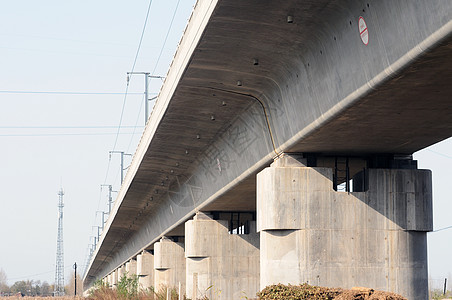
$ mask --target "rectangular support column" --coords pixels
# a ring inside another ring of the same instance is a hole
[[[111,273],[111,286],[114,290],[116,288],[118,281],[118,271],[117,269],[115,270]]]
[[[271,284],[282,283],[300,284],[306,282],[316,285],[349,288],[356,286],[362,286],[399,293],[409,299],[419,300],[428,298],[427,252],[426,232],[432,230],[432,204],[431,171],[425,170],[368,169],[368,191],[355,193],[335,192],[332,188],[332,170],[324,168],[292,167],[277,167],[273,166],[260,172],[257,177],[257,221],[261,239],[260,243],[261,289]]]
[[[125,268],[128,277],[129,276],[136,275],[137,273],[137,261],[134,259],[132,259],[126,263]]]
[[[195,293],[199,297],[206,296],[210,299],[229,299],[254,298],[259,289],[259,235],[255,230],[255,222],[250,223],[251,233],[240,235],[228,233],[228,221],[214,220],[201,213],[196,215],[194,219],[186,222],[185,227],[187,282],[186,294],[191,298]]]
[[[143,290],[145,290],[149,288],[154,285],[154,255],[147,251],[143,251],[142,253],[137,256],[137,274],[139,278],[139,288]]]
[[[178,288],[180,282],[182,286],[182,290],[185,290],[185,266],[184,245],[173,241],[167,238],[163,238],[158,242],[154,244],[154,258],[155,282],[154,286],[157,291],[168,288]]]
[[[110,287],[112,286],[112,275],[110,272],[110,274],[106,276],[105,281],[105,282],[109,288]]]
[[[124,264],[120,266],[117,270],[117,283],[116,281],[117,285],[121,280],[123,276],[124,276],[126,272],[125,266]]]

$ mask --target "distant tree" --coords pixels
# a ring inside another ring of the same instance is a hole
[[[452,291],[452,273],[449,272],[447,278],[447,289],[448,291]]]
[[[41,291],[41,282],[42,281],[38,280],[34,282],[33,281],[32,288],[32,295],[35,296],[41,296],[42,292]]]
[[[27,280],[26,283],[27,287],[27,291],[26,295],[31,296],[33,296],[34,292],[33,284],[33,280]]]
[[[23,295],[29,295],[29,289],[30,287],[28,282],[23,280],[21,281],[16,281],[11,287],[11,292],[14,293],[20,293]]]
[[[52,296],[52,289],[48,282],[44,281],[41,285],[41,296],[46,297]]]
[[[6,272],[2,269],[0,269],[0,293],[5,293],[9,292],[9,287],[8,285]]]

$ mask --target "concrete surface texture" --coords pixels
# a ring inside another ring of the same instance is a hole
[[[126,263],[125,268],[126,271],[128,276],[135,275],[137,274],[137,263],[136,259],[132,259]]]
[[[119,283],[122,278],[126,275],[125,264],[124,264],[120,266],[117,271],[117,284]]]
[[[428,299],[427,253],[426,232],[432,230],[432,206],[431,173],[426,170],[395,170],[373,169],[368,170],[368,191],[348,193],[334,191],[331,184],[332,174],[331,169],[300,167],[269,167],[258,174],[257,196],[258,230],[261,234],[260,251],[261,288],[272,284],[283,283],[299,284],[305,282],[322,286],[350,288],[356,286],[362,286],[399,293],[409,299]]]
[[[216,221],[201,213],[196,215],[193,220],[187,221],[185,225],[186,257],[186,268],[187,280],[186,293],[187,297],[194,299],[206,296],[210,299],[230,299],[253,298],[259,290],[259,235],[255,230],[255,222],[251,222],[250,228],[254,229],[248,234],[239,235],[228,233],[228,220]]]
[[[151,251],[163,236],[178,236],[184,223],[192,218],[197,211],[256,211],[256,174],[268,167],[275,157],[283,152],[318,153],[341,155],[409,154],[452,135],[452,86],[449,81],[452,76],[452,1],[433,0],[429,1],[335,1],[199,0],[196,6],[125,179],[84,278],[86,287],[91,286],[95,279],[102,278],[145,250]],[[409,210],[406,229],[417,228],[424,217],[417,208],[407,204]],[[363,43],[358,25],[361,17],[366,20],[369,42]],[[288,218],[284,225],[297,227],[302,220],[291,219],[293,212],[284,212]],[[272,225],[279,224],[272,217],[263,217],[262,224]]]
[[[105,281],[108,286],[108,287],[112,287],[112,274],[108,274],[105,280]]]
[[[185,280],[186,276],[185,265],[184,246],[182,243],[178,243],[166,238],[162,238],[159,242],[155,243],[154,262],[154,287],[157,292],[162,289],[178,287],[180,283],[183,291],[185,289]]]
[[[143,251],[142,253],[137,256],[137,272],[139,283],[139,288],[143,290],[145,290],[149,288],[154,286],[154,255],[147,251]]]
[[[111,282],[110,286],[113,288],[116,288],[118,281],[118,270],[114,270],[111,274]]]

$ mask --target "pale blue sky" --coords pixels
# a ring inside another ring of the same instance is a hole
[[[108,176],[105,181],[109,158],[108,152],[113,149],[124,96],[120,95],[11,94],[3,91],[43,91],[124,93],[126,86],[126,72],[131,71],[149,4],[149,0],[123,1],[59,1],[55,0],[29,1],[3,1],[0,16],[0,152],[2,159],[0,177],[0,267],[7,273],[10,284],[26,278],[54,282],[56,248],[58,192],[61,182],[65,191],[64,224],[64,252],[67,281],[74,261],[83,266],[90,235],[96,232],[91,226],[100,224],[101,215],[95,216],[96,210],[107,210],[107,189],[100,195],[100,184],[113,184],[115,190],[119,190],[119,155],[112,156]],[[140,54],[134,71],[152,71],[156,68],[155,75],[165,75],[196,0],[181,0],[160,61],[156,64],[178,0],[153,0]],[[133,127],[122,129],[115,150],[134,152],[144,127],[143,94],[130,94],[127,98],[122,125]],[[131,79],[129,91],[133,93],[144,93],[144,76],[136,76]],[[160,80],[152,79],[149,92],[158,93],[161,84]],[[91,128],[64,128],[60,127],[95,127]],[[114,128],[95,128],[100,126],[111,126]],[[125,158],[126,165],[130,162],[130,157]]]
[[[88,95],[8,93],[4,91],[123,93],[126,87],[126,72],[131,71],[140,38],[149,1],[145,0],[128,1],[106,0],[88,1],[27,0],[23,1],[3,1],[0,13],[0,155],[3,159],[0,170],[0,267],[7,273],[10,284],[23,279],[54,281],[56,244],[58,192],[61,182],[65,191],[64,225],[65,277],[68,281],[73,262],[84,265],[89,237],[97,231],[91,227],[100,223],[100,214],[95,220],[95,211],[107,209],[107,192],[100,193],[100,183],[113,184],[115,190],[119,189],[119,156],[112,156],[108,176],[106,176],[109,163],[108,152],[113,149],[123,101],[123,95]],[[145,34],[135,70],[151,72],[156,68],[155,75],[165,75],[194,4],[195,0],[181,0],[160,61],[155,67],[178,0],[153,0]],[[452,139],[415,154],[420,167],[433,169],[434,191],[434,225],[436,229],[452,225],[452,203],[448,189],[452,175]],[[132,78],[124,111],[123,125],[131,127],[122,128],[115,150],[134,152],[142,131],[143,119],[143,77],[137,76]],[[452,246],[452,229],[429,234],[429,251],[431,278],[439,279],[452,272],[451,250]],[[155,78],[151,83],[150,93],[158,93],[161,81]]]

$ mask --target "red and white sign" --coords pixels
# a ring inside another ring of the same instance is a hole
[[[369,39],[369,35],[367,25],[364,19],[360,15],[358,25],[361,39],[362,41],[365,45],[368,45]]]

